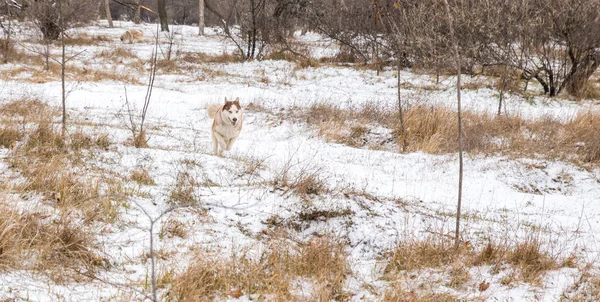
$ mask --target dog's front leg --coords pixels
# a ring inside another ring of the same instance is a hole
[[[214,133],[213,135],[214,149],[215,155],[222,156],[222,153],[224,149],[226,149],[227,144],[224,138],[218,133]]]
[[[215,155],[219,155],[218,152],[219,143],[215,133],[212,133],[213,147],[213,151]]]
[[[231,138],[228,142],[226,146],[226,150],[229,151],[230,151],[233,145],[233,144],[237,139],[237,137],[233,137],[235,138]]]

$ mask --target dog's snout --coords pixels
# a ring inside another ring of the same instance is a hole
[[[235,122],[237,122],[237,118],[235,118],[231,119]]]

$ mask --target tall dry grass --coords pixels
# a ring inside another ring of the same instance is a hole
[[[294,293],[295,282],[305,279],[313,284],[312,297],[308,300],[317,301],[343,300],[346,294],[342,290],[349,269],[346,255],[342,244],[331,239],[325,238],[314,238],[306,243],[295,246],[287,242],[272,245],[257,255],[252,256],[246,252],[234,255],[231,259],[223,259],[201,255],[195,259],[188,269],[174,278],[171,298],[175,301],[210,301],[244,295],[259,295],[269,300],[284,301],[305,301],[307,297],[300,297]]]
[[[457,134],[457,117],[453,110],[442,107],[422,106],[416,105],[404,110],[405,132],[400,131],[398,114],[393,110],[386,110],[373,105],[368,105],[353,109],[347,109],[334,105],[317,103],[305,110],[297,110],[291,113],[292,118],[303,121],[315,127],[320,135],[330,141],[356,147],[380,148],[380,145],[390,141],[398,146],[405,139],[407,143],[407,152],[421,151],[434,154],[454,153],[458,151]],[[535,119],[525,119],[519,116],[494,115],[469,111],[464,111],[463,116],[463,136],[464,150],[472,154],[501,154],[522,157],[536,157],[559,158],[585,164],[597,164],[600,160],[600,142],[595,134],[600,132],[600,112],[594,111],[581,112],[564,122],[554,118],[542,117]],[[389,140],[378,138],[379,142],[372,138],[371,129],[375,126],[382,126],[392,130]]]

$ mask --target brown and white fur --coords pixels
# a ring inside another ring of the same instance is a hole
[[[128,41],[130,44],[135,42],[142,41],[143,39],[143,32],[139,30],[135,30],[133,29],[127,31],[122,35],[120,36],[120,40],[123,42]]]
[[[237,98],[233,101],[229,101],[225,98],[225,104],[210,104],[207,109],[209,117],[214,119],[212,126],[212,138],[214,146],[214,151],[215,155],[222,156],[223,150],[229,151],[241,132],[243,124],[243,112],[239,102],[239,98]]]

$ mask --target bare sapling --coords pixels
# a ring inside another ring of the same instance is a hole
[[[4,24],[0,23],[0,25],[5,33],[6,39],[4,42],[3,47],[4,48],[2,52],[3,56],[2,60],[4,64],[8,63],[12,50],[11,31],[12,33],[12,17],[13,17],[10,4],[6,6],[7,12],[7,25],[5,28]]]
[[[65,39],[63,14],[62,7],[62,0],[58,0],[59,19],[59,23],[61,38],[61,87],[62,111],[62,135],[64,136],[66,132],[66,100],[65,79],[65,66],[66,62],[65,51]]]
[[[450,33],[450,38],[453,46],[456,66],[457,78],[456,87],[457,105],[458,123],[459,169],[458,197],[457,204],[455,238],[455,248],[458,249],[460,245],[460,226],[461,208],[462,196],[463,174],[463,152],[462,129],[461,99],[461,65],[459,47],[454,32],[453,16],[447,0],[443,0],[447,15],[448,26]]]
[[[151,99],[154,82],[156,73],[159,42],[159,29],[157,24],[154,49],[153,48],[150,64],[151,62],[150,72],[142,109],[140,116],[139,124],[135,121],[133,109],[131,107],[128,100],[127,91],[125,87],[125,103],[127,107],[127,112],[130,124],[130,129],[132,133],[133,145],[137,148],[144,148],[148,147],[146,133],[146,129],[144,128],[148,110]]]

